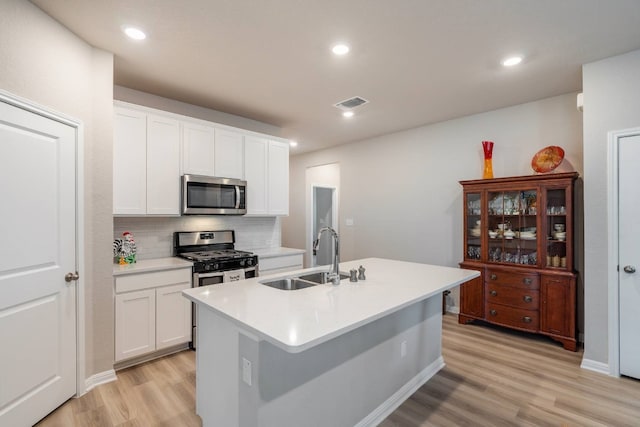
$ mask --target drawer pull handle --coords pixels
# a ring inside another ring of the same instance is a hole
[[[490,313],[492,316],[496,316],[497,315],[497,311],[493,309],[491,311],[490,309]]]
[[[495,274],[491,274],[490,277],[491,280],[495,280],[497,279],[497,275]]]
[[[532,303],[533,298],[529,295],[525,295],[523,298],[524,302],[530,303],[531,301]]]
[[[530,323],[532,322],[532,318],[528,316],[524,316],[523,319],[524,322],[526,323]]]
[[[524,278],[523,281],[526,285],[531,285],[532,283],[532,279],[530,278]]]
[[[491,296],[497,296],[497,291],[495,290],[491,290],[490,293]]]

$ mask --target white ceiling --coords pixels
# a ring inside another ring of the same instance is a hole
[[[92,45],[115,53],[115,84],[269,123],[283,128],[283,136],[300,141],[294,152],[308,151],[574,91],[581,90],[581,64],[640,48],[640,1],[636,0],[189,0],[31,0],[35,4]],[[343,119],[333,104],[357,95],[371,102],[359,108],[352,119]],[[144,42],[131,42],[120,30],[123,24],[137,25],[148,33]],[[518,67],[507,69],[498,64],[502,58],[513,53],[525,54],[525,61]],[[351,45],[351,53],[344,57],[334,57],[329,48],[339,40]]]

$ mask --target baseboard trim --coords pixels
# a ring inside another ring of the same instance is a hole
[[[85,388],[84,393],[88,392],[95,387],[102,384],[117,380],[117,376],[116,375],[115,370],[112,369],[93,375],[85,380]]]
[[[459,307],[454,305],[447,305],[446,308],[447,313],[458,314],[460,313]]]
[[[588,359],[583,358],[581,365],[581,368],[584,369],[603,374],[611,376],[610,369],[608,364]]]
[[[395,410],[417,390],[445,366],[444,360],[442,356],[430,364],[421,372],[410,380],[396,392],[373,411],[358,423],[355,427],[373,427],[378,425]]]

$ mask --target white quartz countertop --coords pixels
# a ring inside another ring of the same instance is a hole
[[[123,265],[115,264],[113,266],[113,276],[123,275],[166,270],[181,268],[191,268],[193,264],[189,261],[176,257],[167,257],[165,258],[150,259],[144,260],[140,260],[133,264],[127,264]]]
[[[307,251],[301,249],[297,249],[284,247],[278,247],[274,248],[248,249],[255,254],[260,258],[272,258],[285,256],[292,255],[303,254]]]
[[[229,319],[240,327],[291,353],[301,352],[384,316],[461,284],[479,275],[478,271],[375,258],[340,263],[340,272],[346,272],[361,265],[366,269],[366,280],[353,283],[344,278],[339,285],[325,284],[297,290],[287,291],[263,285],[258,282],[281,277],[292,277],[304,273],[328,269],[323,267],[270,275],[233,282],[188,289],[183,291],[184,295],[195,303],[202,305]]]

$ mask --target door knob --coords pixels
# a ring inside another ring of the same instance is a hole
[[[75,281],[79,279],[79,275],[78,272],[77,272],[74,273],[70,272],[65,275],[65,281],[68,282]]]
[[[630,265],[628,265],[623,268],[624,272],[629,273],[635,273],[636,271],[635,267]]]

